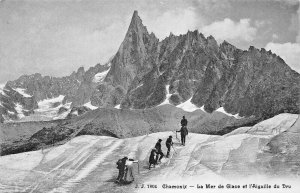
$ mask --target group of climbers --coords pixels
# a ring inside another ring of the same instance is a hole
[[[125,184],[130,183],[134,181],[133,168],[133,163],[138,163],[138,161],[137,160],[129,159],[126,157],[123,158],[118,160],[117,165],[118,170],[119,168],[119,174],[116,181],[117,183],[121,183]],[[154,167],[158,164],[159,164],[164,156],[164,154],[162,151],[162,144],[161,146],[162,139],[159,139],[155,145],[155,147],[151,150],[149,160],[149,168],[150,170],[152,165]],[[188,135],[187,124],[188,122],[184,115],[181,121],[181,129],[175,132],[180,132],[181,136],[181,145],[185,146],[186,136]],[[170,156],[170,152],[171,148],[173,145],[172,136],[169,136],[167,140],[166,141],[167,153],[166,157],[168,158]]]
[[[161,162],[161,160],[164,156],[163,151],[162,153],[161,145],[162,139],[159,139],[156,144],[154,148],[151,151],[149,159],[149,168],[150,170],[151,166],[156,167],[154,166]],[[181,121],[181,128],[179,131],[175,131],[181,133],[181,143],[184,147],[185,146],[186,136],[188,135],[187,124],[188,122],[184,115]],[[170,137],[166,140],[167,153],[166,157],[168,158],[170,155],[170,150],[173,145],[172,136],[168,136]]]
[[[156,167],[154,166],[161,162],[161,160],[164,156],[164,152],[163,154],[161,146],[162,139],[159,139],[156,144],[154,148],[151,151],[149,159],[149,168],[150,170],[151,166]],[[170,149],[173,144],[172,140],[172,136],[169,136],[169,137],[166,142],[166,145],[168,149],[166,157],[168,158],[170,153]]]

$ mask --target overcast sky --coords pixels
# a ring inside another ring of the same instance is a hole
[[[82,65],[86,69],[99,63],[105,63],[111,56],[115,54],[126,33],[133,11],[137,10],[149,32],[154,32],[161,41],[171,32],[176,35],[185,33],[189,30],[197,29],[206,36],[213,35],[220,44],[224,39],[242,49],[248,49],[250,45],[260,48],[270,49],[281,57],[295,70],[300,72],[300,27],[299,22],[300,18],[299,0],[176,0],[86,0],[50,0],[46,1],[38,0],[30,0],[24,1],[18,0],[0,0],[0,83],[15,79],[24,74],[32,74],[38,72],[44,75],[61,76],[68,75]]]

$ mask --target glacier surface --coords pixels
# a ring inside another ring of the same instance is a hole
[[[75,137],[63,145],[41,150],[5,156],[0,157],[0,173],[6,175],[0,175],[0,191],[11,192],[130,192],[198,192],[202,190],[190,188],[185,190],[163,189],[162,184],[183,184],[192,185],[209,183],[217,185],[231,183],[241,184],[246,183],[285,183],[292,184],[294,192],[300,191],[300,187],[297,182],[300,174],[299,137],[300,123],[298,114],[281,114],[250,127],[243,127],[223,136],[215,136],[190,133],[187,137],[186,146],[181,146],[174,132],[160,132],[132,138],[120,139],[103,136],[92,136],[86,135]],[[113,183],[117,175],[116,161],[124,156],[139,160],[139,171],[136,163],[134,171],[136,179],[134,183],[126,186],[119,186]],[[166,153],[165,140],[172,134],[176,153],[172,150],[170,159],[164,160],[160,167],[151,170],[147,170],[149,154],[158,139],[163,139],[162,146],[163,152]],[[153,189],[134,188],[138,184],[155,184],[159,188]],[[237,190],[225,189],[221,192],[240,192]],[[212,189],[204,192],[214,192]],[[274,148],[280,148],[276,152]],[[279,192],[285,192],[281,188]],[[246,192],[251,192],[249,188]],[[260,190],[265,192],[270,190]]]

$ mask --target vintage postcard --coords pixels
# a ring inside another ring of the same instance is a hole
[[[0,0],[0,192],[7,193],[97,193],[202,193],[293,193],[300,192],[300,29],[300,0]]]

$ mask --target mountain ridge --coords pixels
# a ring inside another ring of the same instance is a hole
[[[298,113],[300,108],[299,95],[299,89],[300,75],[289,67],[284,60],[272,52],[250,46],[248,50],[241,50],[232,45],[225,40],[219,45],[213,36],[206,37],[197,30],[189,31],[185,34],[177,36],[172,34],[160,41],[154,34],[149,32],[135,10],[124,39],[117,52],[108,63],[89,68],[86,72],[82,67],[69,76],[58,78],[46,76],[44,77],[37,73],[29,76],[24,75],[14,81],[8,81],[5,87],[4,94],[0,94],[0,120],[4,120],[5,116],[9,119],[18,119],[16,109],[12,115],[11,112],[19,101],[13,100],[9,103],[5,102],[12,95],[5,91],[9,87],[26,89],[27,93],[31,95],[35,105],[25,109],[30,115],[36,107],[38,100],[64,95],[63,103],[71,102],[73,107],[81,106],[88,102],[97,107],[114,107],[119,104],[121,108],[143,109],[157,106],[166,100],[166,93],[170,93],[169,102],[174,105],[178,105],[190,99],[192,103],[210,113],[222,106],[230,114],[238,114],[243,117],[254,116],[267,118],[283,112]],[[93,82],[95,74],[108,72],[101,82]],[[21,97],[20,102],[26,97]]]

